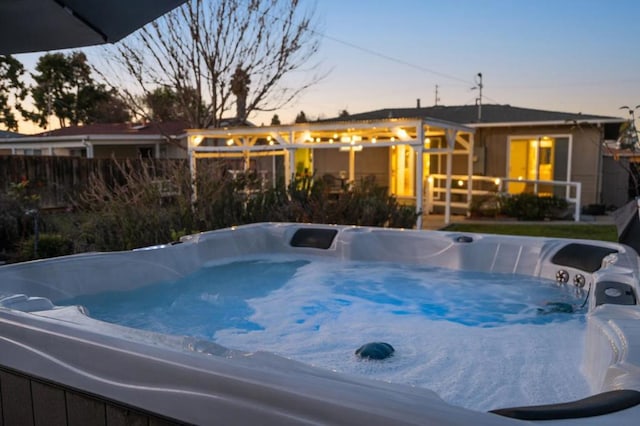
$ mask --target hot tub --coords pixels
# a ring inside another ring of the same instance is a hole
[[[638,307],[638,255],[625,245],[592,241],[483,235],[339,226],[277,223],[249,225],[184,237],[179,243],[125,252],[84,254],[0,267],[0,409],[5,424],[81,424],[101,419],[106,425],[141,418],[188,424],[318,424],[372,424],[515,425],[544,420],[545,424],[636,424],[640,411],[640,311]],[[384,262],[546,278],[564,286],[579,288],[585,293],[586,332],[582,370],[594,395],[581,400],[533,407],[497,407],[489,412],[478,412],[445,403],[436,393],[424,388],[353,376],[318,368],[260,350],[240,351],[192,337],[151,332],[103,322],[88,316],[82,306],[61,306],[61,302],[75,297],[113,291],[130,291],[155,283],[179,279],[218,259],[233,259],[269,254],[294,255],[348,261]]]

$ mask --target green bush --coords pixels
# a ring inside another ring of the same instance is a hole
[[[37,248],[36,245],[35,236],[31,236],[21,242],[17,260],[23,261],[46,258],[72,254],[74,252],[73,241],[67,237],[57,234],[53,234],[43,233],[38,236],[37,241]]]
[[[17,200],[16,200],[4,195],[0,195],[0,252],[5,251],[10,251],[14,249],[17,241],[18,241],[24,232],[23,221],[24,211]]]
[[[508,216],[516,218],[520,220],[542,220],[563,218],[566,214],[568,203],[565,199],[554,196],[539,196],[535,194],[525,193],[515,195],[506,197],[503,200],[502,212]]]
[[[473,196],[470,207],[470,213],[472,217],[487,217],[494,218],[503,213],[504,198],[501,194],[496,193],[490,194],[478,196]]]

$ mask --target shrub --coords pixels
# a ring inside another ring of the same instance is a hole
[[[470,213],[472,217],[490,217],[494,218],[503,213],[504,198],[501,194],[496,193],[490,194],[478,196],[473,196],[470,207]]]
[[[193,233],[195,220],[191,207],[191,191],[189,171],[180,163],[165,162],[165,170],[156,170],[154,161],[142,162],[139,167],[134,167],[131,162],[114,162],[122,177],[121,182],[115,182],[110,187],[100,175],[92,175],[87,189],[80,196],[77,206],[79,210],[86,213],[78,229],[77,243],[80,250],[125,250],[169,242],[176,233]]]
[[[222,178],[215,184],[208,183],[208,193],[204,196],[200,190],[196,209],[205,229],[214,229],[250,223],[275,221],[282,222],[345,224],[365,226],[389,226],[410,228],[414,227],[418,216],[414,206],[402,205],[392,196],[387,193],[387,189],[365,181],[351,190],[344,189],[338,193],[331,192],[330,187],[321,179],[315,179],[311,176],[301,176],[295,179],[286,187],[282,181],[274,187],[260,189],[254,174],[237,175],[233,178],[223,174]]]
[[[37,212],[39,201],[39,196],[35,195],[28,180],[24,179],[22,181],[10,184],[7,194],[0,194],[0,252],[5,252],[14,250],[19,243],[20,239],[25,238],[33,233],[34,225],[34,220],[38,220],[38,215],[29,215],[28,212]]]
[[[57,234],[42,233],[37,237],[37,253],[36,250],[36,236],[31,236],[21,242],[17,260],[24,261],[45,258],[67,255],[72,254],[74,250],[73,245],[73,241],[67,237]]]
[[[525,193],[521,193],[513,196],[505,197],[502,211],[508,216],[516,218],[520,220],[540,220],[561,218],[565,216],[568,203],[565,199],[554,196],[539,196],[535,194]]]
[[[0,251],[10,251],[14,249],[17,241],[19,240],[23,232],[23,221],[24,211],[21,207],[18,201],[7,196],[0,194]]]

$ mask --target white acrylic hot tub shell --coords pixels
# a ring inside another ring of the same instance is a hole
[[[263,352],[247,353],[227,350],[217,345],[179,336],[166,336],[104,323],[85,316],[77,307],[42,310],[48,299],[53,303],[79,295],[134,288],[184,276],[212,261],[255,254],[275,253],[330,257],[342,260],[367,260],[425,264],[467,270],[521,274],[554,279],[559,267],[549,262],[554,253],[570,241],[566,240],[469,234],[474,242],[457,242],[458,233],[414,231],[320,225],[281,224],[257,224],[185,237],[182,243],[126,252],[85,254],[0,267],[0,295],[26,294],[14,309],[0,308],[0,365],[194,424],[233,423],[284,424],[288,423],[385,424],[517,425],[525,422],[447,405],[432,391],[343,375],[321,370]],[[595,306],[591,297],[584,368],[595,393],[617,389],[640,389],[640,311],[637,306],[603,305]],[[628,282],[638,291],[638,259],[634,251],[618,244],[587,242],[617,249],[617,262],[593,274],[585,274],[590,282],[613,280]],[[292,246],[288,243],[299,228],[335,229],[338,233],[329,250]],[[636,424],[640,409],[634,408],[605,416],[610,424]],[[602,424],[603,418],[551,421],[544,424]],[[571,275],[585,272],[565,267]]]

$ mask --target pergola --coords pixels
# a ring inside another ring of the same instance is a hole
[[[461,154],[466,156],[468,178],[470,183],[472,174],[473,148],[473,129],[460,124],[428,118],[420,119],[391,119],[368,121],[333,121],[305,123],[283,126],[242,127],[207,129],[187,129],[189,161],[193,181],[197,177],[197,160],[203,158],[244,158],[244,168],[248,171],[251,158],[270,156],[284,156],[285,182],[289,182],[296,170],[295,151],[301,149],[334,149],[349,153],[348,180],[353,183],[355,176],[355,160],[356,152],[375,147],[411,146],[415,153],[415,197],[417,213],[422,211],[425,172],[424,167],[425,154],[434,154],[446,157],[445,223],[450,224],[453,154]],[[434,145],[429,142],[436,137],[445,142]],[[418,230],[422,225],[421,214],[418,218]],[[471,199],[471,184],[468,189]]]

